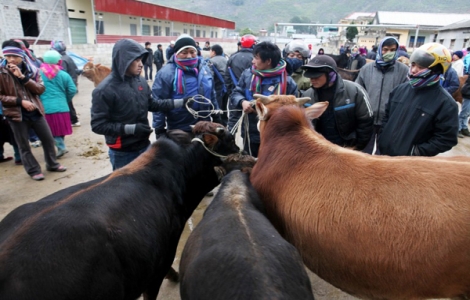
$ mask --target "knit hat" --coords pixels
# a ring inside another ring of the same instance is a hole
[[[177,40],[176,40],[174,48],[175,54],[177,54],[183,50],[184,49],[188,48],[192,48],[197,51],[196,44],[196,43],[192,37],[186,34],[181,34]]]
[[[66,49],[66,47],[63,41],[55,40],[51,42],[51,50],[55,50],[59,52],[64,52]]]
[[[458,50],[453,53],[453,54],[458,56],[460,60],[463,56],[463,52],[459,50]]]
[[[366,55],[367,54],[367,50],[366,52],[365,48],[360,47],[359,49],[359,53],[362,55]]]
[[[43,56],[43,59],[44,63],[53,64],[57,64],[61,59],[61,55],[55,50],[50,50],[46,52],[45,52]]]

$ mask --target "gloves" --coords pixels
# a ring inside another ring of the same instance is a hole
[[[152,129],[146,124],[139,123],[137,124],[128,124],[124,126],[124,133],[129,135],[144,136],[149,136],[149,135],[152,131]]]
[[[174,106],[175,108],[179,108],[185,106],[188,101],[191,97],[184,97],[186,98],[178,99],[174,99]]]
[[[222,121],[221,115],[219,114],[213,114],[212,116],[212,120],[214,123],[223,124]]]
[[[165,135],[166,133],[166,129],[162,128],[164,129],[155,129],[156,140],[157,139],[161,138],[160,137]]]

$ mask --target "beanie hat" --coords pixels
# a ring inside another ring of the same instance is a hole
[[[175,54],[177,54],[183,50],[184,49],[188,48],[192,48],[195,50],[197,50],[196,45],[196,43],[192,37],[188,35],[184,34],[181,34],[177,40],[176,40],[174,48]]]
[[[55,50],[59,52],[64,52],[66,49],[66,47],[63,41],[55,40],[54,39],[51,43],[51,50]]]
[[[453,54],[458,56],[460,60],[463,56],[463,52],[459,50],[458,50],[453,53]]]
[[[44,63],[52,64],[56,64],[61,60],[61,56],[57,51],[53,50],[48,50],[50,51],[45,52],[43,56],[43,59]]]
[[[362,55],[366,55],[367,54],[367,50],[366,52],[365,48],[361,48],[363,47],[359,48],[359,53]]]

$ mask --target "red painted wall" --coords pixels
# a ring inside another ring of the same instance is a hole
[[[141,17],[172,21],[216,27],[231,29],[235,29],[235,22],[230,21],[207,16],[158,5],[131,0],[95,0],[95,10],[101,12],[106,12],[120,14],[137,16]]]

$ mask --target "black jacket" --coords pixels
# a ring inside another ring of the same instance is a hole
[[[127,135],[123,133],[125,124],[137,124],[139,123],[149,125],[148,120],[148,111],[168,111],[174,108],[173,100],[154,100],[151,95],[151,91],[149,86],[143,78],[139,76],[134,76],[130,77],[125,75],[127,69],[132,62],[137,58],[143,55],[145,60],[148,54],[147,50],[135,41],[128,39],[124,39],[117,42],[113,49],[112,58],[112,73],[102,81],[94,90],[92,94],[91,123],[92,131],[96,133],[105,135],[105,139],[108,146],[114,150],[130,152],[140,150],[149,145],[149,141],[148,136]]]
[[[146,48],[145,48],[147,52],[148,50],[148,55],[144,63],[144,65],[148,66],[152,66],[153,62],[153,50],[150,48]]]
[[[164,59],[162,50],[158,49],[154,52],[153,56],[154,64],[158,66],[159,64],[162,65],[164,64]]]
[[[336,123],[336,127],[342,139],[348,142],[344,146],[354,147],[358,150],[363,150],[368,143],[372,134],[373,128],[373,114],[371,109],[367,92],[358,84],[347,80],[343,80],[337,73],[336,88],[333,101],[334,105],[334,119]],[[318,94],[311,88],[304,92],[302,96],[311,98],[310,104],[318,102]]]
[[[407,82],[398,86],[391,92],[382,123],[383,128],[378,140],[378,147],[382,155],[399,156],[410,155],[433,156],[449,150],[457,144],[458,125],[458,106],[451,96],[438,84],[418,89],[414,88]]]
[[[61,56],[62,61],[61,65],[64,71],[65,71],[71,76],[73,81],[76,86],[78,86],[78,75],[79,71],[78,68],[72,58],[69,56],[64,52],[61,53],[62,57]]]
[[[229,68],[231,69],[233,75],[235,76],[236,80],[238,80],[244,70],[252,66],[253,54],[253,50],[250,48],[242,48],[241,50],[231,55],[227,63],[227,69],[224,76],[225,83],[227,87],[227,91],[230,92],[235,88],[237,84],[233,81],[230,73]]]

